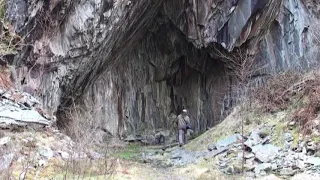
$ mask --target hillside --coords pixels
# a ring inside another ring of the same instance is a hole
[[[320,177],[320,145],[319,136],[320,132],[319,123],[319,102],[317,98],[319,94],[319,71],[315,70],[305,74],[289,72],[270,78],[266,86],[257,89],[251,95],[255,102],[245,101],[235,108],[227,118],[213,128],[191,141],[183,148],[176,148],[170,149],[162,153],[150,154],[142,156],[151,162],[161,163],[163,166],[176,167],[183,169],[195,169],[186,174],[197,179],[209,179],[213,178],[220,179],[237,179],[243,177],[251,179],[262,178],[269,174],[274,174],[280,179],[298,179],[302,177],[307,177],[312,179],[316,179]],[[315,111],[307,110],[315,108]],[[305,111],[309,113],[306,117]],[[269,97],[268,101],[264,97]],[[287,101],[282,101],[282,97]]]

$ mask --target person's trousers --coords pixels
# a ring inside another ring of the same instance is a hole
[[[186,134],[185,133],[186,131],[182,129],[179,129],[178,132],[178,137],[179,145],[182,145],[186,143]]]

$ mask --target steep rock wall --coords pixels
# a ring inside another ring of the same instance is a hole
[[[312,9],[307,8],[308,3],[304,1],[285,0],[282,5],[278,17],[273,22],[259,45],[259,50],[260,52],[257,57],[257,61],[262,62],[266,68],[266,72],[273,74],[290,68],[303,69],[312,67],[318,60],[318,54],[314,50],[314,48],[318,49],[317,42],[314,42],[314,31],[318,31],[317,27],[313,25],[319,22],[317,14],[312,13]],[[313,7],[317,7],[316,3]]]
[[[51,114],[57,113],[59,125],[66,123],[65,112],[72,111],[72,105],[79,106],[95,120],[99,127],[121,137],[130,134],[140,134],[147,131],[154,131],[160,128],[173,129],[172,118],[183,108],[190,109],[195,130],[201,132],[219,122],[227,111],[234,103],[233,86],[236,82],[229,76],[223,64],[216,55],[216,48],[225,48],[231,55],[236,48],[245,49],[256,55],[256,60],[263,69],[256,77],[260,78],[262,74],[273,74],[285,69],[297,67],[306,68],[311,67],[315,57],[311,23],[317,21],[317,3],[313,1],[291,0],[236,0],[230,1],[212,0],[208,1],[174,0],[142,1],[100,0],[82,0],[72,1],[68,0],[36,1],[9,0],[7,14],[8,19],[29,46],[25,47],[12,63],[17,69],[16,84],[25,90],[40,97]]]
[[[198,132],[214,125],[212,119],[220,119],[221,113],[223,96],[228,88],[228,78],[222,64],[218,61],[213,59],[209,55],[204,49],[200,50],[196,49],[192,44],[187,42],[182,33],[166,18],[161,15],[159,15],[154,22],[152,27],[132,53],[127,56],[125,61],[112,70],[104,73],[96,83],[89,91],[84,101],[86,104],[86,109],[94,107],[94,119],[98,119],[101,127],[108,130],[114,135],[118,134],[121,136],[128,132],[136,135],[152,133],[159,129],[168,129],[173,130],[175,123],[172,118],[184,108],[189,109],[192,117],[192,125]]]
[[[161,0],[155,1],[144,0],[135,2],[127,0],[109,0],[105,1],[99,0],[75,0],[77,1],[65,0],[39,1],[33,0],[25,1],[17,0],[8,1],[7,15],[8,20],[14,25],[16,32],[20,33],[26,44],[30,45],[22,51],[13,64],[18,67],[17,84],[22,81],[28,84],[22,85],[42,98],[46,107],[52,114],[57,111],[58,106],[68,106],[71,102],[79,99],[89,87],[93,84],[100,74],[109,69],[116,62],[121,61],[123,55],[128,53],[139,40],[146,31],[148,26],[154,18],[162,2]]]
[[[110,103],[97,103],[106,113],[102,115],[98,113],[95,117],[102,120],[106,128],[114,133],[122,134],[123,130],[135,134],[142,134],[145,130],[154,131],[160,128],[172,128],[172,114],[177,114],[182,107],[189,108],[193,121],[193,126],[196,130],[201,132],[219,122],[227,111],[234,103],[234,98],[238,92],[233,87],[234,82],[217,58],[208,57],[216,52],[211,46],[217,44],[228,46],[230,51],[237,46],[249,48],[256,54],[256,60],[262,70],[257,72],[256,81],[260,82],[266,75],[275,73],[292,68],[307,69],[315,63],[315,58],[310,59],[310,54],[316,55],[310,49],[313,43],[310,23],[311,19],[317,20],[308,10],[305,4],[300,1],[286,0],[282,2],[276,1],[263,2],[253,1],[249,3],[234,1],[209,2],[199,1],[194,4],[184,1],[165,1],[161,14],[169,19],[165,21],[157,19],[161,22],[153,25],[133,54],[128,55],[127,63],[119,65],[118,68],[105,74],[100,82],[114,83],[123,88],[119,99],[119,92],[108,96],[104,93],[105,101]],[[192,75],[172,73],[172,72],[188,68]],[[199,51],[206,56],[204,61],[203,55],[198,57],[191,52],[195,52],[195,48],[204,47]],[[90,97],[94,97],[101,94],[95,91],[90,91]],[[180,83],[172,83],[172,79],[180,79],[185,79]],[[95,89],[103,89],[105,86],[98,83]],[[124,72],[125,79],[121,79],[118,72]],[[192,44],[193,48],[185,47],[188,42]],[[252,12],[244,17],[238,14]],[[218,10],[224,13],[214,16]],[[112,123],[105,123],[110,121],[104,119],[112,119]],[[118,91],[113,88],[106,88],[109,90]],[[182,65],[180,61],[188,62]],[[117,108],[121,104],[120,112]],[[97,98],[94,102],[99,102]]]

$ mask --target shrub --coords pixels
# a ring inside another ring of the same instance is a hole
[[[320,72],[314,71],[306,75],[302,75],[301,73],[290,71],[283,74],[270,78],[265,86],[261,87],[257,89],[253,96],[257,99],[259,107],[265,112],[273,113],[279,111],[285,110],[290,107],[294,107],[293,111],[292,116],[292,120],[296,122],[301,125],[301,130],[303,134],[311,134],[312,122],[316,117],[320,109]],[[296,103],[300,103],[300,106],[292,106]]]

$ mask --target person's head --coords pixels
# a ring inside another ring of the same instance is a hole
[[[188,111],[185,109],[182,110],[182,115],[185,116],[187,115]]]

